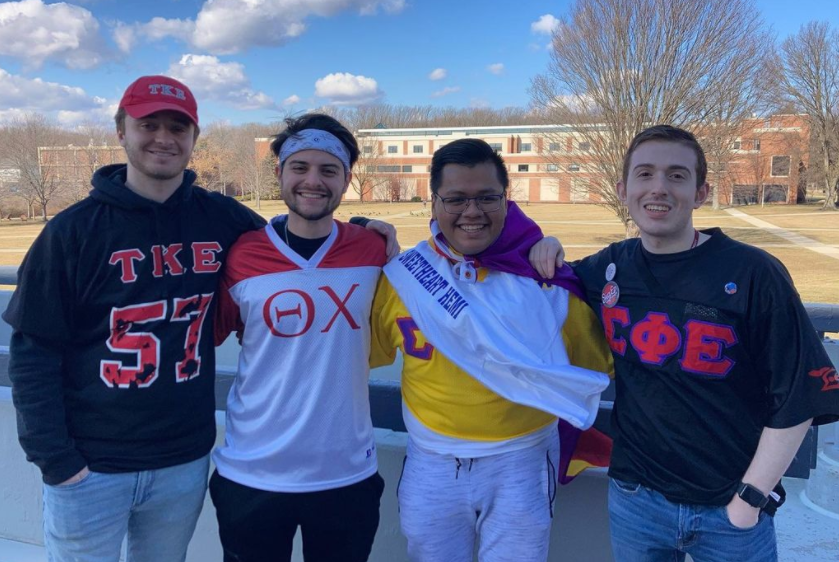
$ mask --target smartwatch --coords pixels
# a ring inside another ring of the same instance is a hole
[[[769,498],[762,493],[758,488],[746,483],[740,482],[737,488],[737,495],[744,501],[751,506],[762,510],[769,502]]]

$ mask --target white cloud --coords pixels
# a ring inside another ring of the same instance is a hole
[[[168,73],[188,85],[198,99],[210,99],[222,101],[242,110],[265,109],[275,109],[276,105],[272,98],[265,93],[254,91],[246,74],[242,64],[235,62],[221,62],[216,56],[185,54],[180,60],[169,67]]]
[[[437,81],[446,78],[447,74],[446,69],[442,68],[435,68],[428,76],[428,78],[433,81]]]
[[[118,100],[115,100],[111,103],[102,105],[93,111],[69,111],[65,110],[59,111],[56,115],[57,121],[65,127],[71,128],[92,122],[98,122],[113,127],[113,117],[116,113],[118,106]]]
[[[288,107],[288,106],[292,106],[297,104],[300,102],[301,98],[295,94],[288,97],[283,100],[282,105]]]
[[[121,52],[125,53],[129,53],[132,49],[137,41],[137,37],[140,26],[134,25],[129,25],[118,21],[112,32],[112,38]]]
[[[471,98],[469,103],[469,107],[474,108],[487,108],[491,107],[491,106],[488,100],[481,98]]]
[[[596,110],[596,103],[594,99],[591,95],[585,93],[580,95],[558,95],[548,102],[548,106],[562,109],[566,109],[577,112],[591,112]]]
[[[149,22],[143,25],[143,32],[150,40],[157,40],[169,37],[186,39],[194,33],[195,29],[195,23],[191,20],[171,19],[167,19],[160,17],[155,17]]]
[[[192,20],[170,19],[155,17],[147,23],[141,23],[127,24],[123,22],[117,22],[112,32],[112,38],[123,53],[130,53],[141,38],[150,41],[155,41],[170,37],[190,43],[195,30],[195,24]]]
[[[315,95],[324,98],[328,98],[333,105],[361,105],[374,102],[382,97],[383,93],[379,88],[375,79],[348,73],[331,73],[315,82]]]
[[[329,17],[344,11],[354,10],[363,15],[374,15],[381,10],[387,13],[397,13],[405,8],[406,0],[206,0],[194,20],[156,18],[145,24],[117,24],[114,31],[114,39],[122,50],[126,52],[138,37],[154,40],[170,37],[182,40],[194,48],[218,55],[238,53],[256,46],[279,46],[306,32],[306,20],[311,17]]]
[[[44,4],[41,0],[24,0],[17,2],[0,2],[0,54],[21,60],[28,67],[39,68],[46,60],[52,60],[73,69],[89,69],[99,65],[110,56],[99,34],[99,24],[90,11],[67,3]]]
[[[502,63],[495,63],[487,66],[487,70],[491,73],[496,75],[500,75],[503,73],[504,69],[504,64]]]
[[[14,108],[26,111],[49,112],[61,110],[82,111],[94,109],[103,105],[105,100],[88,96],[82,88],[68,86],[52,82],[46,82],[38,78],[30,79],[17,75],[13,75],[0,68],[0,107]]]
[[[405,8],[406,4],[405,0],[369,0],[365,2],[360,2],[359,12],[363,15],[374,15],[378,12],[378,8],[381,7],[384,12],[391,14],[399,13],[401,11]]]
[[[549,35],[553,33],[561,22],[551,14],[544,14],[535,22],[531,23],[531,32],[536,33]]]
[[[453,87],[446,87],[441,90],[432,93],[431,96],[435,98],[442,97],[449,94],[458,92],[462,89],[458,86]]]

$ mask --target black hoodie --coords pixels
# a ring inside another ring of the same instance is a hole
[[[20,440],[29,460],[41,467],[45,483],[56,485],[88,465],[92,471],[113,472],[148,470],[189,462],[208,453],[215,438],[213,318],[214,298],[220,269],[229,248],[241,233],[265,225],[260,217],[232,199],[194,186],[195,174],[187,169],[183,183],[165,203],[158,203],[137,195],[125,186],[126,165],[104,166],[93,175],[91,196],[60,213],[46,225],[21,264],[18,286],[3,317],[14,329],[9,370]]]

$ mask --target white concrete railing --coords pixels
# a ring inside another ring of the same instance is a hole
[[[565,561],[612,562],[607,519],[607,479],[604,470],[589,470],[567,486],[559,488],[556,500],[556,515],[552,533],[551,562]],[[0,538],[42,546],[42,486],[39,471],[26,461],[17,441],[15,414],[8,386],[0,386]],[[401,472],[406,440],[405,433],[376,428],[376,437],[379,459],[379,469],[386,482],[381,509],[381,521],[369,562],[407,562],[405,542],[400,532],[396,496],[396,490]],[[222,559],[214,509],[208,497],[189,551],[188,562],[206,562]],[[825,466],[816,470],[807,485],[807,494],[811,501],[822,509],[839,515],[839,463],[820,462]],[[839,306],[832,305],[824,309],[827,319],[816,329],[833,332],[839,331]],[[230,364],[236,349],[228,347],[219,352],[219,365]],[[825,344],[835,365],[839,363],[839,342]],[[217,444],[223,441],[224,412],[218,411],[217,416]],[[832,429],[837,438],[819,454],[833,458],[831,451],[839,440],[839,423]],[[0,321],[0,344],[7,344],[9,335],[9,327]],[[4,309],[10,293],[0,291],[0,310]],[[295,548],[295,562],[303,560],[299,543]],[[830,441],[823,432],[821,442]],[[4,350],[0,347],[0,358]]]

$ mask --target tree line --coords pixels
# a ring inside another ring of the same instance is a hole
[[[635,133],[652,124],[667,123],[695,131],[713,165],[709,175],[714,202],[717,206],[734,146],[749,118],[781,112],[805,114],[810,130],[807,181],[825,192],[825,209],[839,206],[839,122],[839,32],[828,23],[813,21],[779,42],[751,0],[576,0],[552,33],[549,63],[545,71],[531,80],[529,107],[465,108],[377,104],[355,107],[320,107],[354,130],[384,126],[388,128],[565,124],[590,147],[589,156],[597,172],[590,188],[631,230],[630,220],[613,187],[620,180],[624,150]],[[88,124],[68,132],[41,115],[31,114],[0,126],[0,171],[5,193],[0,194],[0,203],[13,196],[25,201],[30,210],[37,206],[45,219],[48,204],[76,200],[86,189],[79,180],[60,179],[38,160],[38,146],[115,144],[112,124]],[[202,129],[191,164],[204,187],[258,201],[278,195],[272,157],[257,155],[254,139],[274,135],[283,127],[280,115],[274,123],[238,125],[214,123]],[[395,176],[378,172],[379,149],[371,144],[362,154],[352,186],[360,196],[392,184]],[[765,156],[754,155],[755,178],[766,173]]]

